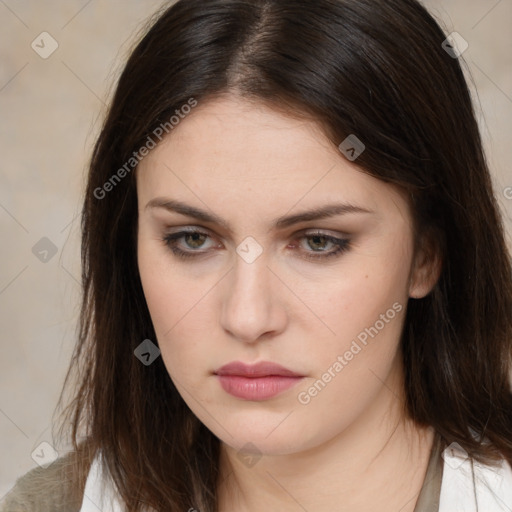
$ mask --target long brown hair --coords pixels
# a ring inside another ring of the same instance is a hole
[[[133,354],[145,338],[157,342],[140,282],[136,253],[138,216],[134,161],[125,167],[154,131],[192,98],[199,103],[217,94],[233,92],[295,114],[316,119],[335,146],[353,133],[367,146],[356,162],[361,171],[403,188],[411,199],[417,245],[433,239],[444,263],[435,289],[423,299],[410,299],[401,344],[405,374],[407,413],[419,424],[432,426],[447,444],[457,441],[474,459],[490,462],[502,455],[512,462],[512,398],[509,383],[512,331],[512,279],[508,251],[468,87],[458,58],[449,54],[441,45],[447,36],[420,2],[406,0],[181,0],[167,8],[142,38],[124,68],[91,160],[82,218],[83,299],[78,340],[65,384],[77,390],[63,415],[63,425],[71,425],[71,438],[77,454],[79,474],[85,475],[92,456],[101,449],[107,469],[130,512],[149,506],[157,511],[216,510],[219,440],[195,417],[177,392],[161,359],[146,367]],[[124,165],[123,179],[111,179]]]

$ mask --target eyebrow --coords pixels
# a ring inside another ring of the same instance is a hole
[[[324,219],[336,216],[348,214],[373,214],[376,212],[348,203],[333,203],[314,208],[291,215],[281,216],[273,221],[273,228],[282,229],[303,222]],[[220,225],[229,231],[233,231],[227,221],[215,214],[187,204],[180,201],[163,198],[156,198],[149,201],[146,205],[145,209],[152,208],[160,208],[199,220],[205,222]]]

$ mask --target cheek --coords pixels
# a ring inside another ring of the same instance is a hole
[[[386,368],[393,360],[399,345],[408,298],[408,274],[410,254],[403,250],[394,251],[390,248],[381,252],[382,258],[365,258],[361,256],[348,263],[342,275],[324,282],[320,291],[309,286],[309,296],[305,302],[312,304],[323,324],[318,322],[311,330],[321,334],[321,343],[314,344],[318,364],[315,369],[320,373],[327,371],[340,356],[345,356],[346,366],[352,369],[344,373],[360,372],[363,367],[368,371],[369,367],[375,368],[377,374],[386,374]],[[318,335],[311,332],[312,339],[319,339]]]
[[[373,368],[378,375],[387,373],[386,369],[391,363],[397,351],[402,330],[406,301],[394,291],[359,286],[353,288],[349,298],[345,295],[334,297],[324,307],[323,322],[331,331],[321,337],[321,343],[314,344],[315,356],[315,378],[321,378],[322,374],[329,371],[353,377],[356,381],[352,382],[352,378],[344,383],[350,387],[361,378],[361,371]],[[311,333],[310,339],[319,339]],[[333,368],[337,362],[342,365]],[[346,379],[338,379],[339,384]]]
[[[324,323],[326,327],[325,331],[328,336],[328,329],[339,339],[348,339],[355,335],[361,330],[372,325],[397,302],[405,307],[408,299],[407,287],[408,277],[405,263],[402,268],[397,267],[393,270],[389,265],[379,266],[372,263],[372,265],[351,268],[348,272],[343,272],[343,276],[324,281],[321,287],[314,286],[310,283],[303,283],[304,288],[300,291],[305,303],[313,305],[313,309]],[[389,316],[394,316],[392,310]]]
[[[382,272],[374,265],[372,271],[353,272],[342,282],[329,287],[316,303],[318,308],[323,311],[322,320],[331,330],[316,328],[316,332],[326,332],[321,337],[315,336],[312,331],[308,337],[312,340],[317,339],[318,343],[311,343],[309,347],[314,349],[314,357],[309,356],[313,371],[298,391],[296,399],[299,409],[311,420],[305,420],[304,426],[312,437],[330,435],[346,427],[361,414],[383,389],[383,385],[397,363],[399,343],[405,315],[407,296],[404,292],[406,280],[400,272]],[[311,418],[322,418],[322,426]]]
[[[189,270],[183,272],[183,264],[173,263],[172,257],[153,240],[140,237],[138,248],[138,265],[143,289],[163,361],[169,374],[179,389],[179,383],[184,383],[188,389],[194,388],[196,379],[200,379],[215,368],[208,367],[210,348],[213,343],[213,323],[217,317],[213,300],[214,294],[210,293],[218,280],[218,276],[211,271],[199,277]]]
[[[180,328],[180,324],[186,321],[188,311],[192,309],[193,305],[199,301],[199,293],[190,281],[183,278],[172,266],[170,257],[165,258],[165,252],[149,241],[139,238],[138,257],[139,271],[144,294],[161,352],[165,362],[168,346],[168,339],[172,337],[176,330]]]
[[[396,301],[405,306],[408,299],[408,282],[412,255],[411,248],[404,242],[408,240],[407,233],[397,230],[397,233],[390,233],[383,237],[369,250],[358,258],[346,273],[347,278],[342,285],[344,289],[339,297],[347,314],[362,325],[362,329],[374,324]]]

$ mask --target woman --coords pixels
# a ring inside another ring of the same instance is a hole
[[[503,230],[469,94],[454,44],[416,0],[252,0],[181,0],[161,14],[133,52],[123,72],[91,162],[83,212],[83,299],[80,336],[66,383],[76,374],[80,383],[61,428],[71,423],[75,450],[44,471],[34,471],[19,482],[4,510],[60,510],[257,511],[261,510],[453,512],[512,510],[512,404],[509,380],[512,331],[512,281]]]

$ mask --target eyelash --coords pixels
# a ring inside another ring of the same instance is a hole
[[[315,254],[314,252],[302,257],[308,260],[320,260],[329,258],[339,256],[346,252],[350,249],[350,239],[341,239],[324,234],[320,232],[306,233],[297,239],[308,239],[318,237],[325,239],[327,243],[331,243],[335,245],[336,249],[332,251],[319,251]],[[198,257],[207,253],[205,251],[184,251],[177,247],[177,241],[187,235],[197,235],[210,237],[208,234],[198,230],[191,230],[189,231],[182,231],[166,235],[162,239],[164,245],[170,249],[174,255],[184,260]]]

